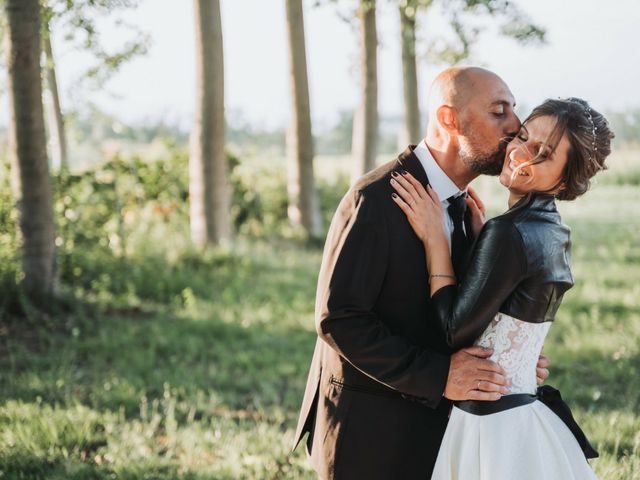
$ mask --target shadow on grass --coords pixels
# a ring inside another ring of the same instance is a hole
[[[1,340],[0,367],[6,373],[0,377],[0,400],[18,399],[29,402],[40,399],[46,403],[83,404],[94,408],[116,410],[123,408],[127,417],[138,415],[141,403],[164,398],[168,394],[180,400],[194,400],[201,396],[208,397],[207,405],[214,403],[233,410],[279,407],[292,412],[298,409],[315,340],[313,328],[313,305],[317,258],[309,259],[299,252],[297,256],[239,256],[214,254],[200,258],[184,257],[178,262],[180,267],[146,263],[132,258],[126,272],[138,298],[148,300],[142,307],[126,305],[114,308],[113,303],[79,308],[76,312],[51,321],[64,328],[40,328],[15,324]],[[114,285],[122,280],[123,273],[112,272],[119,277],[108,280]]]
[[[233,476],[222,476],[218,473],[209,475],[189,471],[176,462],[167,462],[163,465],[147,463],[147,464],[132,465],[126,468],[122,467],[113,468],[107,465],[100,465],[90,460],[86,461],[72,458],[48,458],[31,454],[21,453],[9,455],[0,455],[0,468],[3,478],[31,480],[67,480],[71,478],[75,480],[111,480],[115,478],[122,480],[157,479],[206,480],[234,480]]]

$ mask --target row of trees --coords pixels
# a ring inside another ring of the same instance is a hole
[[[11,119],[9,133],[13,188],[20,215],[20,230],[25,291],[33,298],[51,295],[55,281],[54,256],[54,218],[52,209],[50,174],[47,160],[41,77],[44,72],[50,94],[54,120],[49,130],[55,145],[56,166],[65,169],[67,148],[54,59],[50,38],[52,20],[64,17],[68,28],[84,32],[83,42],[111,72],[125,61],[144,51],[145,41],[138,39],[128,43],[118,53],[109,55],[99,48],[96,26],[87,11],[111,11],[125,4],[116,0],[49,0],[55,3],[51,6],[42,0],[2,0],[5,12],[6,62],[8,72]],[[189,184],[191,236],[197,247],[229,241],[232,235],[227,164],[225,153],[224,66],[222,24],[219,0],[194,0],[197,81],[195,117],[190,140]],[[313,162],[314,155],[305,41],[303,0],[284,0],[287,23],[291,96],[291,121],[287,136],[289,217],[292,223],[300,226],[309,237],[319,237],[323,229],[314,179]],[[359,31],[361,100],[354,117],[352,146],[354,179],[370,169],[375,163],[378,132],[377,77],[377,55],[376,0],[326,0],[317,2],[347,9],[346,20],[353,23]],[[503,32],[523,42],[544,40],[544,31],[529,23],[516,8],[504,0],[442,0],[440,7],[449,17],[455,40],[432,48],[439,58],[453,64],[469,55],[469,46],[479,31],[477,27],[465,26],[461,18],[465,14],[475,17],[478,12],[504,17]],[[401,30],[403,75],[406,139],[414,141],[421,137],[416,58],[416,33],[418,13],[432,9],[437,0],[397,0]],[[97,66],[89,75],[101,81],[106,77]]]

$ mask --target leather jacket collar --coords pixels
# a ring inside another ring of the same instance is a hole
[[[557,209],[554,195],[535,192],[530,192],[522,198],[505,213],[514,213],[526,208],[537,211],[553,213],[557,212]]]

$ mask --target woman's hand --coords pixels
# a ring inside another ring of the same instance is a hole
[[[474,236],[477,238],[486,221],[486,209],[483,202],[482,202],[477,193],[472,187],[468,187],[468,193],[469,195],[466,200],[471,216],[471,225]]]
[[[400,174],[395,170],[392,174],[391,184],[397,193],[392,194],[393,201],[401,208],[418,237],[425,245],[435,241],[447,241],[443,223],[443,209],[437,194],[429,184],[426,189],[409,173],[403,170]]]

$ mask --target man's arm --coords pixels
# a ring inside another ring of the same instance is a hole
[[[375,380],[401,392],[418,398],[426,404],[435,408],[441,400],[448,374],[450,360],[449,356],[412,344],[409,339],[392,333],[379,319],[373,310],[379,296],[386,273],[389,253],[389,236],[382,206],[376,205],[376,199],[367,197],[360,191],[348,193],[341,203],[336,213],[329,232],[319,278],[316,305],[316,328],[319,336],[356,368]]]
[[[343,200],[332,222],[325,249],[318,285],[316,324],[318,335],[358,370],[378,381],[405,394],[418,398],[427,405],[436,408],[445,393],[447,398],[486,399],[482,392],[474,391],[479,378],[499,390],[504,383],[503,371],[496,363],[485,359],[491,352],[478,348],[470,349],[472,353],[458,352],[451,357],[411,343],[409,339],[393,334],[377,317],[373,310],[385,277],[388,259],[388,231],[381,207],[376,205],[376,198],[366,198],[361,192],[355,192]]]

